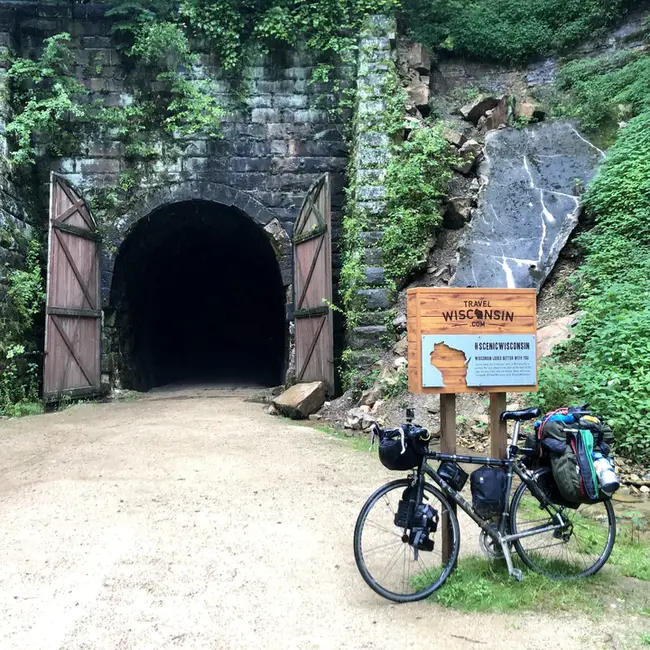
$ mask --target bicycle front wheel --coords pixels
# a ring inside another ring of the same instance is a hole
[[[616,534],[616,522],[613,507],[610,500],[590,504],[582,504],[575,509],[564,507],[561,511],[567,525],[563,528],[518,539],[514,543],[516,551],[526,565],[532,569],[555,579],[576,579],[592,575],[602,568],[611,554]],[[514,494],[510,511],[511,531],[515,534],[555,525],[552,515],[543,507],[526,484],[522,483]],[[544,468],[536,473],[537,484],[548,496],[552,502],[557,491],[551,469]]]
[[[398,505],[405,491],[411,484],[410,479],[400,479],[382,486],[366,502],[358,517],[354,534],[354,549],[356,564],[364,580],[375,592],[388,599],[399,603],[416,601],[428,597],[443,584],[453,569],[458,556],[460,540],[458,521],[445,496],[435,487],[427,483],[424,488],[423,503],[430,505],[437,511],[439,518],[437,529],[428,536],[433,542],[433,550],[419,550],[409,543],[409,530],[396,525],[395,521]],[[449,533],[450,542],[449,557],[443,558],[442,547],[443,532]]]

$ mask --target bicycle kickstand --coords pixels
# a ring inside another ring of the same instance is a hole
[[[507,566],[509,575],[515,579],[520,582],[523,580],[523,574],[521,570],[513,566],[511,554],[510,544],[503,540],[502,536],[499,533],[499,540]]]

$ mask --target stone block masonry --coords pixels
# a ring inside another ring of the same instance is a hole
[[[310,186],[326,171],[331,175],[332,201],[333,272],[336,293],[341,263],[342,210],[346,199],[344,187],[351,184],[350,204],[365,215],[361,251],[364,271],[355,295],[361,311],[357,343],[374,350],[379,344],[390,299],[377,245],[384,206],[383,179],[391,145],[382,120],[386,107],[386,89],[392,83],[394,22],[379,15],[370,19],[359,41],[358,66],[341,66],[327,83],[310,81],[317,62],[309,52],[298,49],[278,56],[257,54],[253,63],[243,70],[245,94],[223,75],[210,52],[201,53],[200,74],[213,82],[216,95],[226,110],[220,140],[199,134],[175,142],[178,156],[165,155],[149,166],[118,208],[92,204],[104,239],[102,269],[102,299],[108,327],[112,321],[110,299],[116,257],[124,240],[137,221],[167,202],[199,199],[236,207],[272,235],[287,295],[287,319],[292,315],[292,230],[303,199]],[[92,99],[102,100],[107,107],[130,106],[136,92],[111,33],[112,21],[101,4],[15,2],[0,0],[0,53],[9,48],[18,56],[37,58],[45,37],[64,32],[71,34],[78,78],[90,89]],[[24,185],[16,187],[0,167],[0,221],[26,230],[30,223],[46,231],[49,175],[52,170],[62,174],[89,200],[119,187],[131,164],[125,155],[126,144],[114,135],[89,141],[73,156],[41,164],[37,171],[38,192]],[[356,87],[358,94],[354,132],[352,176],[345,178],[350,156],[346,135],[350,134],[352,111],[338,106],[345,90]],[[335,332],[335,355],[340,356],[344,331]],[[0,129],[0,154],[6,158],[9,149]],[[0,257],[15,266],[9,255],[0,241]],[[7,120],[6,106],[0,104],[0,128]],[[154,143],[161,154],[170,153],[162,140]],[[24,197],[35,197],[34,208],[28,208]],[[150,82],[149,91],[157,92],[156,82]]]
[[[197,182],[214,184],[244,193],[254,201],[248,206],[259,215],[263,207],[268,221],[275,218],[290,237],[305,192],[325,171],[332,175],[334,251],[337,251],[348,151],[343,129],[351,114],[336,110],[338,100],[333,88],[349,88],[354,82],[354,70],[348,66],[340,68],[329,83],[310,83],[316,62],[310,53],[297,50],[284,56],[256,55],[253,64],[243,71],[245,90],[243,104],[238,97],[238,89],[219,72],[217,63],[208,51],[201,55],[201,73],[213,81],[227,114],[223,124],[223,138],[217,140],[198,135],[180,143],[178,160],[165,160],[152,165],[128,202],[134,206],[143,205],[163,188]],[[44,38],[64,31],[70,33],[76,57],[78,78],[92,91],[92,98],[101,100],[108,106],[127,106],[132,100],[134,88],[130,86],[124,61],[111,36],[112,22],[101,5],[0,2],[0,43],[11,42],[15,53],[27,57],[37,57]],[[39,170],[42,190],[43,223],[50,169],[63,174],[87,197],[92,197],[95,190],[119,186],[121,174],[130,166],[124,156],[124,143],[109,139],[90,142],[76,156],[57,161]],[[100,212],[96,215],[109,243],[103,274],[104,304],[108,301],[115,254],[140,212],[135,209],[121,215]],[[290,257],[282,265],[291,269]],[[151,82],[151,91],[155,93],[155,82]]]
[[[391,139],[387,132],[386,115],[389,99],[397,90],[394,46],[395,34],[395,21],[384,16],[373,16],[367,22],[359,40],[356,111],[354,121],[354,149],[351,163],[350,190],[346,208],[349,226],[361,230],[346,252],[346,264],[361,264],[360,272],[354,274],[353,286],[347,288],[352,297],[347,309],[354,312],[355,327],[348,334],[349,360],[356,367],[368,367],[381,352],[382,337],[387,334],[386,321],[391,300],[382,264],[380,247],[382,220],[385,216],[385,171],[390,158]]]

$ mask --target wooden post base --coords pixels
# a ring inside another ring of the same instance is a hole
[[[456,394],[440,394],[440,401],[441,444],[441,453],[456,454]],[[442,554],[443,562],[447,561],[450,555],[453,544],[453,539],[452,532],[447,514],[443,513],[442,520]],[[451,508],[455,514],[457,510],[455,504],[451,504]]]
[[[505,458],[507,446],[507,427],[506,422],[500,420],[500,416],[502,412],[506,410],[507,397],[505,393],[490,393],[490,428],[491,450],[491,456],[497,458]]]

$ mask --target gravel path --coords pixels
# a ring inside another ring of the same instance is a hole
[[[371,491],[390,477],[373,456],[354,451],[346,442],[265,414],[262,406],[223,394],[193,399],[148,399],[110,404],[82,405],[59,413],[4,422],[0,428],[0,649],[5,650],[221,648],[397,648],[401,647],[470,648],[546,648],[561,641],[561,648],[611,647],[611,622],[577,621],[560,613],[551,619],[537,615],[471,615],[457,613],[428,602],[399,606],[382,600],[364,585],[353,562],[352,535],[356,514]],[[466,549],[475,543],[476,531],[465,531]]]

